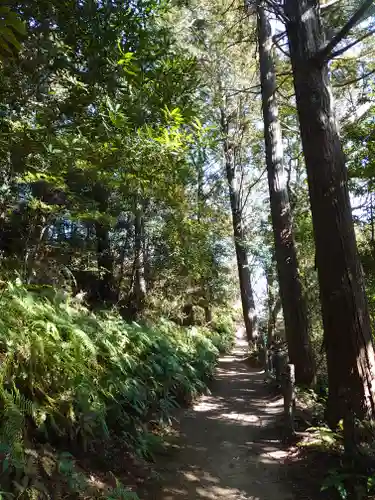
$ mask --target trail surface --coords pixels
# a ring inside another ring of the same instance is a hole
[[[262,372],[250,369],[242,360],[245,352],[245,341],[238,340],[232,354],[221,358],[211,390],[211,395],[201,397],[195,405],[181,414],[179,426],[179,435],[172,440],[168,454],[157,459],[157,469],[161,476],[160,487],[148,493],[147,498],[155,500],[290,500],[294,498],[289,484],[285,477],[285,466],[282,462],[286,455],[279,443],[279,432],[277,427],[282,409],[280,399],[273,399],[264,383]]]

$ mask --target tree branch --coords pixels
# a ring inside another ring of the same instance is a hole
[[[292,74],[292,71],[284,71],[286,72],[281,72],[276,74],[276,77],[285,76],[292,76],[293,72]]]
[[[250,36],[243,39],[237,40],[236,40],[225,46],[225,49],[228,49],[236,45],[243,43],[254,42],[254,36]]]
[[[365,0],[359,8],[348,21],[341,29],[322,50],[318,53],[318,57],[320,61],[324,62],[330,59],[331,55],[333,51],[340,42],[345,39],[352,29],[362,20],[366,13],[373,5],[373,0]]]
[[[299,132],[299,130],[292,127],[291,127],[284,122],[281,122],[281,127],[286,130],[296,134],[300,133]],[[292,160],[294,159],[293,157]]]
[[[273,13],[278,17],[284,22],[285,22],[288,20],[283,10],[280,5],[278,5],[276,0],[265,0],[265,4],[270,8],[272,13]]]
[[[282,80],[277,86],[275,90],[275,92],[278,92],[279,90],[288,79],[289,77],[289,75],[284,78]]]
[[[363,74],[359,77],[353,78],[353,79],[338,83],[333,85],[334,88],[338,88],[348,86],[362,80],[375,73],[375,69],[372,70],[367,72],[368,73]]]
[[[227,96],[230,98],[235,96],[236,95],[244,93],[248,93],[252,94],[259,95],[261,91],[260,86],[260,84],[258,84],[251,87],[240,89],[226,89],[227,91],[232,92]]]
[[[284,100],[285,98],[286,103],[283,103],[293,109],[298,109],[294,105],[290,103],[290,99],[295,96],[295,93],[289,95],[289,96],[282,93],[280,89],[276,89],[276,91],[275,92],[280,95]]]
[[[280,32],[274,35],[274,37],[276,40],[280,40],[286,36],[287,36],[287,32],[285,31],[281,31],[283,32]]]
[[[280,45],[278,41],[274,35],[272,38],[272,40],[274,45],[288,58],[290,58],[290,57],[289,53],[284,50]]]
[[[267,168],[264,168],[264,169],[259,176],[259,177],[254,180],[247,188],[247,192],[246,196],[244,200],[241,204],[241,210],[243,211],[246,205],[252,189],[262,180],[264,175],[267,171]]]
[[[220,14],[221,16],[225,16],[233,6],[234,5],[236,0],[233,0],[225,10],[221,13]]]
[[[373,29],[363,35],[356,40],[350,43],[344,47],[335,51],[331,53],[330,58],[331,59],[332,59],[341,55],[351,48],[353,47],[365,39],[374,34],[375,34],[375,29]]]

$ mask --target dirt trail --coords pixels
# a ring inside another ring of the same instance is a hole
[[[179,428],[180,435],[171,444],[169,453],[157,460],[157,468],[162,478],[159,489],[148,493],[147,498],[154,500],[289,500],[294,498],[285,476],[285,467],[282,462],[286,455],[278,441],[279,433],[276,426],[281,410],[281,401],[273,399],[264,383],[262,372],[250,370],[241,360],[245,351],[245,342],[238,339],[236,347],[231,355],[221,358],[212,388],[212,394],[201,398],[194,407],[182,413]]]

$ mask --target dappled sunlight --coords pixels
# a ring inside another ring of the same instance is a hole
[[[178,488],[174,488],[169,491],[170,492],[165,492],[164,496],[163,494],[163,499],[166,500],[174,500],[178,498],[187,498],[188,492],[187,490]]]
[[[238,373],[234,372],[236,371],[224,370],[222,369],[217,371],[217,376],[228,377],[234,376],[238,374]]]
[[[226,488],[218,487],[214,486],[214,487],[207,489],[208,488],[202,489],[204,488],[197,488],[197,494],[203,499],[211,499],[213,500],[219,498],[226,498],[229,500],[234,499],[238,500],[242,499],[247,500],[259,500],[259,497],[253,497],[246,496],[236,489],[232,488]]]
[[[280,397],[275,398],[275,399],[268,402],[267,405],[268,408],[279,408],[283,406],[283,399],[284,398]]]
[[[202,452],[204,453],[208,451],[207,447],[203,446],[195,445],[196,446],[189,445],[185,445],[185,448],[190,449],[197,452]]]
[[[163,496],[163,500],[189,499],[191,498],[204,500],[205,499],[250,500],[263,500],[260,496],[250,495],[245,491],[237,487],[224,485],[219,477],[213,475],[207,472],[192,468],[192,469],[180,471],[181,477],[185,483],[185,488],[180,487],[164,488]],[[254,484],[262,485],[261,481],[254,480]]]
[[[181,423],[181,432],[179,440],[179,449],[167,458],[165,466],[161,464],[162,478],[160,495],[151,497],[151,500],[288,500],[292,498],[280,482],[280,464],[284,460],[285,452],[280,443],[277,423],[282,411],[282,405],[279,398],[273,398],[266,387],[262,372],[252,370],[238,360],[244,356],[244,350],[238,349],[236,355],[227,356],[220,361],[215,378],[211,386],[211,394],[203,396],[189,409],[185,411]]]
[[[190,481],[195,482],[199,482],[203,479],[206,482],[217,484],[220,482],[220,479],[209,474],[208,472],[204,471],[199,474],[199,472],[190,471],[181,472],[183,476]]]
[[[247,423],[255,423],[259,422],[259,416],[254,415],[244,414],[232,412],[232,413],[227,414],[225,413],[221,414],[221,418],[227,419],[230,420],[235,420],[240,421],[242,425],[246,424]]]
[[[262,460],[263,458],[268,459],[268,457],[269,457],[276,460],[281,460],[285,459],[288,455],[288,453],[286,451],[282,450],[268,450],[270,451],[265,451],[261,456]]]
[[[221,407],[220,403],[215,403],[202,398],[202,399],[199,403],[195,404],[193,408],[195,412],[207,412],[217,410]]]
[[[219,362],[224,365],[226,364],[233,363],[235,360],[236,362],[236,356],[229,356],[225,357],[221,357],[219,358]]]

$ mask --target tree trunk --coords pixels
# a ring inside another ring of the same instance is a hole
[[[204,307],[205,319],[206,324],[211,324],[213,319],[212,309],[209,304]]]
[[[270,308],[269,306],[269,314],[267,328],[267,344],[268,346],[272,343],[275,333],[277,322],[277,317],[282,307],[281,298],[277,297],[276,301],[274,303]]]
[[[274,286],[277,279],[275,275],[272,263],[274,259],[272,261],[266,268],[267,298],[267,307],[268,311],[267,328],[266,346],[267,348],[272,344],[276,329],[277,317],[282,307],[281,300],[279,292],[275,293]]]
[[[111,249],[110,236],[110,225],[104,220],[98,220],[94,222],[97,246],[98,283],[94,290],[90,290],[90,296],[95,297],[108,305],[112,305],[116,302],[117,296],[114,275],[114,257]],[[100,213],[104,216],[108,210],[108,204],[109,194],[101,183],[96,183],[93,187],[92,195],[98,206]]]
[[[98,296],[101,301],[110,305],[114,303],[116,298],[115,287],[113,272],[113,267],[114,261],[110,246],[109,228],[104,223],[97,221],[95,223],[95,227],[97,242],[97,262],[99,271]]]
[[[233,149],[230,147],[228,139],[228,126],[225,119],[224,111],[221,109],[221,123],[224,136],[223,144],[226,172],[229,189],[230,200],[232,216],[234,240],[237,262],[243,314],[248,342],[252,342],[257,336],[257,319],[249,265],[245,241],[241,203],[239,189],[236,177],[236,172]]]
[[[197,158],[194,162],[197,172],[197,219],[200,224],[202,221],[202,216],[204,216],[205,201],[204,190],[204,166],[207,160],[204,147],[198,145],[198,154]],[[202,300],[205,316],[205,320],[206,324],[210,324],[212,321],[211,296],[211,290],[210,277],[206,272],[200,276],[200,299]]]
[[[143,205],[140,201],[136,201],[134,229],[135,239],[135,259],[134,282],[134,287],[133,291],[134,293],[135,307],[138,314],[142,312],[145,306],[146,290],[144,260],[144,228]]]
[[[314,379],[314,363],[309,338],[309,332],[307,310],[299,273],[287,184],[287,178],[283,163],[283,151],[282,138],[275,93],[276,89],[275,69],[272,52],[272,40],[271,27],[261,2],[258,6],[258,36],[260,60],[260,70],[266,158],[273,230],[275,245],[275,254],[278,273],[280,293],[284,316],[286,336],[290,361],[295,367],[295,377],[298,384],[312,385]]]
[[[318,57],[324,41],[317,0],[284,0],[290,51],[292,63],[297,105],[308,179],[316,248],[316,256],[321,299],[329,382],[329,396],[327,416],[332,427],[342,418],[347,419],[352,413],[361,419],[365,413],[375,417],[374,370],[374,352],[363,277],[358,256],[348,190],[345,160],[334,115],[326,63]]]

